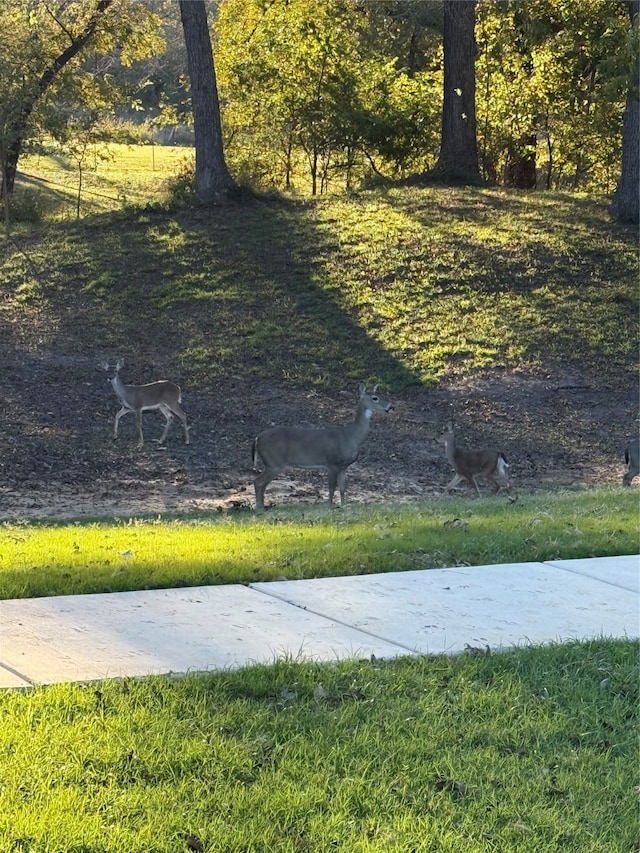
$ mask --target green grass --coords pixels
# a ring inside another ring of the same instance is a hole
[[[0,694],[0,849],[5,853],[122,853],[167,853],[196,848],[212,853],[328,853],[428,853],[541,853],[631,853],[638,841],[637,764],[638,646],[632,642],[605,640],[511,651],[489,656],[403,658],[392,662],[350,661],[331,666],[287,661],[216,675],[103,682],[99,685],[62,685]]]
[[[255,203],[221,211],[148,209],[108,215],[32,233],[7,246],[0,267],[0,283],[9,303],[40,327],[44,346],[52,335],[68,339],[68,348],[153,354],[162,343],[156,359],[175,362],[192,386],[224,381],[266,381],[334,390],[371,377],[397,392],[410,385],[435,383],[447,375],[489,368],[577,367],[586,374],[628,383],[637,372],[638,332],[638,259],[636,234],[609,221],[606,200],[554,193],[524,194],[492,189],[398,188],[312,201]],[[139,323],[139,305],[145,304],[145,327]],[[71,305],[75,324],[67,321]]]
[[[192,149],[179,146],[135,145],[113,143],[109,145],[97,145],[88,152],[82,164],[81,216],[91,216],[108,211],[120,210],[123,205],[138,205],[165,199],[167,194],[165,182],[176,174],[185,162],[193,159]],[[79,176],[78,163],[61,152],[48,154],[27,154],[20,158],[19,170],[25,177],[19,175],[14,197],[14,211],[18,218],[17,227],[22,228],[21,220],[47,219],[51,221],[75,219]]]
[[[225,583],[242,583],[280,578],[295,579],[441,567],[464,564],[473,565],[638,553],[640,534],[637,493],[634,489],[604,488],[585,491],[525,494],[513,503],[507,498],[456,498],[399,505],[350,505],[343,511],[326,507],[273,509],[262,516],[240,511],[206,518],[152,519],[95,522],[11,524],[0,525],[0,598],[13,598]]]
[[[606,640],[489,655],[354,662],[325,666],[292,662],[176,681],[156,678],[0,692],[0,853],[161,853],[202,847],[206,853],[427,853],[539,853],[626,853],[637,847],[637,643]],[[90,380],[85,368],[110,354],[160,367],[204,396],[234,385],[249,397],[254,387],[342,389],[371,378],[393,392],[488,368],[572,372],[614,388],[636,380],[638,347],[637,233],[609,222],[607,200],[555,193],[519,193],[493,189],[392,188],[312,201],[257,203],[221,210],[161,208],[155,191],[163,175],[149,171],[151,149],[124,149],[87,178],[87,187],[110,198],[83,195],[83,213],[111,210],[118,195],[149,206],[32,228],[19,224],[0,256],[0,291],[7,345],[34,358],[55,354],[48,382],[85,386]],[[0,594],[3,598],[304,577],[638,552],[638,491],[613,488],[472,500],[466,498],[393,505],[277,509],[260,517],[241,512],[216,516],[123,522],[4,524],[0,529]],[[72,220],[77,173],[59,162],[69,189],[19,187],[26,221],[49,211]],[[567,440],[559,422],[537,427],[550,447]],[[27,382],[23,429],[41,429]]]

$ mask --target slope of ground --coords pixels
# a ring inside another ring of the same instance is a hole
[[[142,212],[35,231],[3,244],[0,268],[0,518],[137,514],[252,505],[250,446],[255,433],[272,424],[334,424],[353,417],[358,380],[376,380],[396,404],[395,413],[374,420],[370,436],[349,476],[346,495],[353,500],[403,499],[442,494],[451,473],[435,441],[447,419],[455,419],[461,446],[499,445],[510,460],[516,489],[620,482],[625,441],[638,430],[637,248],[634,234],[607,223],[606,204],[564,197],[508,195],[485,191],[409,190],[307,204],[256,205],[225,211]],[[193,441],[186,447],[176,422],[163,449],[156,444],[164,420],[156,413],[144,414],[145,448],[137,450],[134,417],[123,418],[118,443],[111,438],[117,402],[100,362],[125,357],[124,382],[171,378],[181,383]],[[267,503],[326,499],[325,475],[317,472],[295,472],[267,488]]]

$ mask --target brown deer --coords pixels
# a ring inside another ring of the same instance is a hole
[[[391,412],[394,408],[392,403],[377,393],[377,384],[369,389],[362,382],[359,387],[360,396],[354,421],[345,425],[325,428],[275,427],[261,432],[254,440],[252,450],[253,465],[256,470],[261,462],[265,469],[254,480],[257,510],[264,510],[264,493],[267,485],[287,468],[328,469],[329,501],[332,504],[336,486],[339,490],[341,507],[345,502],[345,486],[347,469],[358,457],[361,448],[369,432],[371,416],[375,413]]]
[[[461,482],[465,480],[474,487],[479,497],[480,494],[477,479],[482,474],[492,485],[494,494],[500,490],[499,479],[509,491],[508,464],[504,454],[496,450],[462,450],[457,448],[453,423],[449,422],[444,432],[438,440],[444,447],[446,457],[456,472],[454,478],[445,486],[448,491],[454,488]]]
[[[160,445],[164,442],[168,433],[174,414],[180,419],[184,430],[185,443],[189,445],[189,433],[186,415],[180,406],[181,398],[181,390],[178,385],[170,381],[164,380],[142,385],[125,385],[119,376],[119,372],[124,363],[119,360],[116,365],[114,375],[110,381],[122,407],[116,414],[114,426],[114,440],[117,440],[119,422],[121,418],[128,413],[135,413],[139,439],[138,448],[142,447],[144,443],[142,429],[142,411],[158,409],[166,419],[164,431],[160,439]],[[103,368],[108,371],[109,365],[104,363]]]
[[[624,458],[628,468],[627,472],[623,476],[622,482],[624,486],[630,486],[631,482],[640,472],[640,438],[634,438],[629,441],[625,449]]]

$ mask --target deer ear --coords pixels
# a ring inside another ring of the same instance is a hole
[[[359,396],[363,396],[366,391],[366,383],[362,381],[359,385]]]
[[[372,387],[371,392],[372,393],[376,393],[377,391],[378,385],[376,384]]]
[[[447,422],[446,427],[447,431],[452,432],[454,431],[454,424],[452,420],[451,420]]]

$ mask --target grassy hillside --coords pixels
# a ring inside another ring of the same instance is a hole
[[[191,381],[205,384],[221,376],[327,388],[371,376],[398,390],[415,383],[433,383],[447,373],[486,368],[575,364],[589,373],[610,375],[631,370],[638,354],[636,234],[609,223],[605,203],[573,196],[508,194],[502,191],[400,188],[308,203],[260,203],[217,211],[153,211],[105,216],[33,232],[4,247],[0,281],[5,306],[20,304],[40,342],[66,352],[105,351],[164,364],[178,364]]]

